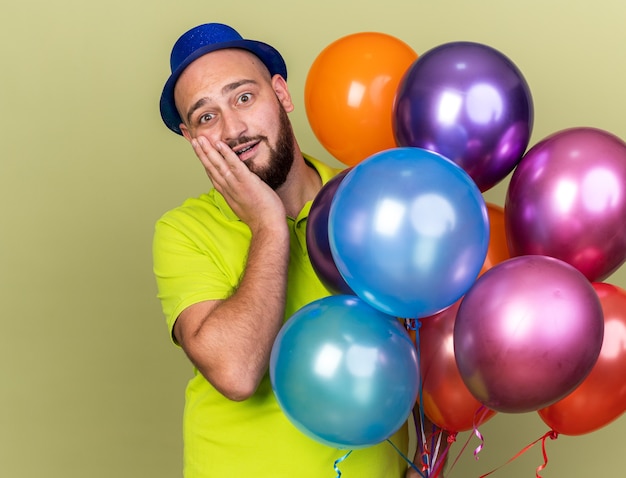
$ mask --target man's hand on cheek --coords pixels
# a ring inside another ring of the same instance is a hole
[[[194,150],[204,167],[216,190],[221,193],[238,217],[252,228],[277,221],[284,222],[285,212],[282,202],[276,193],[245,165],[228,145],[221,141],[217,141],[213,144],[205,137],[199,136],[191,141]]]

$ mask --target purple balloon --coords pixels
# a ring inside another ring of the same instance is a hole
[[[337,268],[330,249],[328,230],[328,220],[331,202],[340,183],[351,168],[342,171],[326,183],[317,194],[311,205],[306,228],[307,251],[314,270],[320,280],[329,291],[336,294],[356,295],[345,281]]]
[[[509,183],[505,205],[505,225],[508,245],[511,255],[537,254],[551,256],[562,260],[577,268],[591,281],[602,281],[620,267],[626,259],[626,143],[612,134],[598,129],[581,127],[563,130],[548,137],[530,149],[519,163]]]
[[[525,412],[538,410],[559,400],[573,391],[589,373],[598,359],[604,337],[604,321],[601,303],[591,283],[576,269],[567,263],[551,257],[530,255],[509,259],[495,266],[480,277],[462,300],[457,315],[454,331],[454,343],[455,359],[464,382],[476,399],[492,410],[504,412]]]
[[[433,48],[418,58],[409,68],[400,83],[393,107],[393,128],[398,146],[414,146],[437,152],[461,166],[484,192],[505,178],[515,167],[526,150],[532,131],[534,110],[530,89],[521,72],[510,59],[492,47],[472,42],[452,42]]]

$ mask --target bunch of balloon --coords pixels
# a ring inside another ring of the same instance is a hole
[[[271,383],[280,407],[295,427],[311,438],[334,448],[355,449],[371,446],[391,438],[403,425],[410,415],[418,393],[418,362],[414,345],[401,322],[373,308],[355,296],[333,295],[313,302],[298,310],[286,323],[278,334],[272,349],[269,368]]]
[[[402,318],[418,318],[434,314],[453,304],[472,286],[482,267],[488,250],[489,232],[487,208],[481,193],[469,175],[453,162],[436,153],[419,148],[393,148],[374,154],[352,168],[339,184],[331,203],[328,224],[331,254],[341,275],[355,294],[372,306],[387,314]]]
[[[563,260],[581,271],[589,281],[602,281],[621,266],[626,259],[626,151],[626,143],[611,133],[596,128],[578,127],[560,131],[549,136],[532,147],[524,156],[516,168],[509,183],[505,205],[505,222],[509,249],[512,255],[536,254],[550,256]]]
[[[416,331],[410,331],[417,348],[420,362],[421,386],[419,408],[416,412],[424,415],[437,427],[432,431],[438,435],[437,441],[447,435],[447,444],[440,454],[435,454],[441,444],[427,438],[428,430],[423,430],[423,436],[417,443],[431,458],[433,472],[441,468],[458,433],[472,429],[478,432],[478,428],[492,418],[497,412],[486,407],[477,400],[468,389],[461,376],[455,358],[453,332],[457,314],[462,298],[442,311],[419,320],[419,326]],[[487,253],[480,274],[482,274],[497,264],[509,259],[504,226],[504,212],[502,207],[486,202],[489,221],[489,243]]]
[[[454,353],[459,370],[465,384],[477,400],[490,409],[510,413],[535,411],[553,404],[573,391],[590,373],[600,354],[604,333],[603,311],[596,291],[582,273],[572,266],[556,258],[539,255],[526,255],[509,259],[495,266],[483,274],[464,297],[458,310],[454,330]]]
[[[376,32],[360,32],[343,37],[333,42],[321,51],[312,64],[307,75],[304,92],[305,110],[312,130],[324,148],[339,161],[349,166],[354,165],[373,154],[396,146],[391,120],[394,97],[401,79],[407,69],[417,57],[417,53],[406,43],[390,35]]]
[[[601,303],[604,316],[604,339],[599,357],[589,374],[577,388],[563,399],[538,411],[539,417],[553,430],[564,435],[580,435],[589,433],[608,425],[622,415],[626,409],[626,349],[624,345],[626,341],[626,291],[619,287],[605,283],[593,283]]]
[[[328,231],[328,218],[332,200],[339,185],[351,168],[342,171],[324,184],[312,202],[309,212],[306,228],[306,241],[308,254],[313,268],[319,279],[331,293],[354,295],[354,293],[343,278],[338,270],[331,253]]]
[[[414,146],[437,152],[448,158],[460,166],[470,175],[483,193],[506,177],[515,167],[527,148],[533,126],[534,108],[530,89],[522,73],[512,61],[502,53],[489,46],[472,42],[451,42],[436,47],[423,54],[409,67],[398,88],[393,108],[393,129],[398,146]]]

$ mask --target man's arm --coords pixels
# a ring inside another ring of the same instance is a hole
[[[204,138],[191,142],[216,189],[224,196],[234,211],[250,228],[252,235],[245,271],[235,292],[225,300],[203,302],[190,306],[181,313],[174,326],[174,335],[192,362],[214,387],[231,400],[244,400],[253,394],[267,369],[274,340],[283,323],[289,255],[289,233],[285,217],[285,209],[277,194],[248,169],[226,145],[218,144],[215,149]]]
[[[228,299],[221,301],[207,301],[190,306],[181,313],[174,326],[175,337],[198,370],[224,395],[233,400],[244,400],[253,394],[267,368],[273,342],[283,322],[289,244],[272,230],[253,234],[248,255],[247,266],[238,288]]]

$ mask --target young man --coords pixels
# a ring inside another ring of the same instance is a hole
[[[160,104],[162,118],[169,128],[190,142],[214,187],[209,192],[166,213],[156,224],[153,252],[159,295],[173,341],[185,351],[197,372],[187,386],[184,419],[184,470],[186,478],[230,477],[317,478],[337,476],[333,464],[348,452],[327,447],[298,431],[282,413],[274,397],[268,374],[268,363],[274,339],[285,320],[304,305],[329,294],[315,274],[308,257],[305,239],[306,220],[313,199],[324,183],[339,171],[301,153],[287,115],[294,108],[286,81],[287,71],[280,53],[265,43],[243,39],[233,28],[219,23],[202,24],[183,34],[172,48],[171,74],[164,87]],[[338,466],[345,478],[401,478],[407,469],[407,462],[387,441],[370,448],[356,450]],[[408,437],[406,425],[390,441],[406,454]]]

